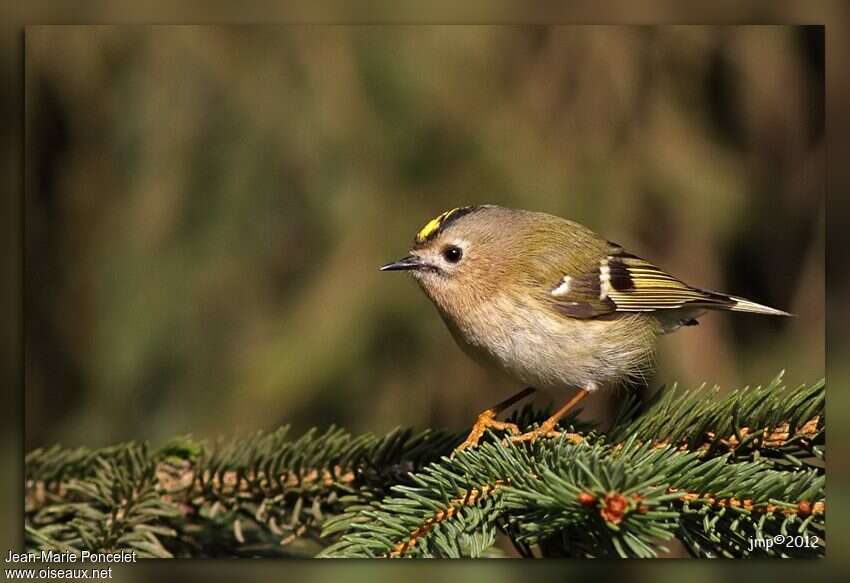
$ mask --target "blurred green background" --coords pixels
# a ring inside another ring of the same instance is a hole
[[[728,388],[767,381],[783,367],[790,383],[813,382],[824,375],[824,39],[821,27],[323,26],[155,27],[28,27],[26,34],[25,448],[54,443],[97,446],[134,438],[160,444],[178,433],[210,438],[291,424],[297,429],[335,423],[356,431],[385,431],[397,425],[468,427],[476,413],[519,388],[478,368],[456,346],[428,301],[409,278],[377,272],[377,266],[404,254],[421,225],[444,209],[465,204],[493,203],[545,211],[575,219],[697,285],[726,291],[799,314],[794,320],[719,314],[705,316],[701,325],[661,339],[654,387],[677,380],[689,387],[707,381]],[[587,414],[603,416],[616,396],[600,395]]]

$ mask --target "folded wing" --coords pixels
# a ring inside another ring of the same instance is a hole
[[[556,309],[564,315],[576,318],[594,318],[618,312],[650,312],[689,309],[711,309],[739,311],[776,315],[789,315],[785,312],[737,297],[692,287],[649,262],[624,251],[619,245],[611,244],[607,255],[600,259],[598,266],[585,273],[565,274],[562,279],[554,284],[550,292]]]

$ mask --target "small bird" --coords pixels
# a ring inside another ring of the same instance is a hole
[[[707,309],[785,316],[789,313],[739,297],[693,287],[578,223],[549,214],[489,205],[455,207],[430,220],[417,234],[408,256],[379,268],[383,271],[404,270],[410,272],[438,311],[458,345],[476,361],[495,367],[529,388],[480,413],[469,435],[456,451],[476,446],[487,428],[510,431],[514,443],[561,435],[556,429],[558,421],[586,395],[644,374],[652,365],[656,337],[693,324]],[[537,428],[522,434],[515,424],[497,421],[495,415],[536,390],[570,389],[579,391]]]

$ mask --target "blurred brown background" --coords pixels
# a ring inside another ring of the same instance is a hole
[[[136,438],[161,443],[174,434],[227,435],[290,423],[299,429],[336,423],[356,431],[385,431],[397,425],[467,427],[476,413],[517,388],[482,371],[458,350],[428,301],[408,278],[378,272],[376,267],[405,253],[417,228],[447,207],[486,202],[546,211],[575,219],[698,285],[729,291],[800,315],[787,321],[747,315],[716,315],[661,341],[655,386],[677,380],[689,387],[707,381],[728,388],[767,381],[784,367],[790,383],[813,382],[824,375],[824,39],[821,27],[382,26],[104,27],[29,27],[26,34],[26,449],[54,442],[95,446]]]

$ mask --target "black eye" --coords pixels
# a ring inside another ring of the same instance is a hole
[[[450,263],[455,263],[459,262],[462,257],[463,253],[461,249],[457,247],[453,246],[445,249],[442,254],[445,260]]]

